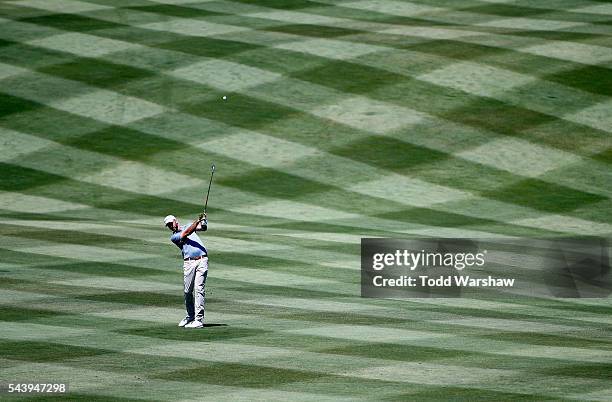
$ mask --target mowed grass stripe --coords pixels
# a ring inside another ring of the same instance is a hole
[[[72,231],[66,232],[71,236],[60,243],[49,240],[62,235],[59,231],[51,232],[43,236],[34,231],[29,232],[22,227],[16,226],[15,233],[11,233],[6,227],[4,238],[13,246],[3,248],[4,252],[11,250],[22,255],[24,262],[39,255],[62,257],[60,265],[56,269],[78,272],[93,273],[97,270],[101,270],[101,275],[120,276],[121,266],[116,264],[101,264],[113,261],[119,263],[128,259],[142,267],[129,276],[136,276],[145,272],[150,267],[152,275],[160,270],[171,271],[176,268],[165,265],[180,265],[180,261],[174,261],[177,255],[167,240],[160,237],[144,246],[140,240],[127,240],[123,237],[102,236]],[[319,260],[313,261],[305,251],[313,246],[304,244],[291,246],[259,242],[245,242],[225,241],[216,237],[205,236],[206,242],[210,248],[215,250],[215,264],[222,272],[220,276],[236,277],[243,280],[275,284],[275,277],[282,282],[295,280],[307,283],[320,281],[334,283],[341,281],[348,281],[353,276],[348,273],[332,272],[323,264],[327,261],[346,261],[352,271],[358,269],[357,247],[347,254],[345,246],[328,247],[324,244],[319,246],[331,250],[322,254]],[[87,256],[98,263],[80,267],[77,263],[79,255]],[[267,271],[252,271],[250,275],[245,275],[254,264],[265,266]],[[149,264],[157,258],[166,258],[163,266]],[[109,241],[106,247],[99,247],[100,238]],[[156,252],[151,252],[154,247],[163,242],[164,246]],[[40,247],[29,247],[36,242]],[[272,250],[274,258],[267,257]],[[62,254],[63,248],[71,250]],[[234,267],[240,267],[233,275]],[[143,262],[133,261],[145,258]]]
[[[575,339],[575,346],[560,347],[552,345],[542,346],[531,344],[527,351],[524,345],[512,341],[512,335],[508,336],[509,340],[499,340],[495,335],[487,339],[482,337],[458,336],[447,336],[443,334],[437,337],[419,336],[412,338],[397,335],[389,340],[393,343],[460,350],[468,352],[480,352],[485,350],[489,353],[502,355],[547,358],[556,358],[561,355],[564,360],[587,362],[609,363],[612,351],[599,349],[595,350],[580,347],[580,339]],[[369,332],[376,338],[376,334],[393,333],[380,328],[372,327],[368,332],[365,327],[341,325],[325,326],[288,331],[293,333],[355,340],[360,339]],[[380,341],[385,342],[384,338]]]
[[[106,180],[102,175],[100,179],[86,177],[82,178],[93,183],[98,183],[133,191],[134,190],[141,192],[152,192],[154,194],[159,191],[168,191],[164,184],[166,180],[159,181],[159,186],[152,183],[145,184],[144,188],[141,184],[138,189],[133,187],[134,180],[129,177],[141,174],[144,168],[134,164],[130,165],[123,164],[124,169],[129,166],[132,166],[133,173],[127,174],[119,171],[116,167],[108,171],[108,178],[112,177],[113,181]],[[42,143],[47,147],[52,145],[56,148],[61,148],[57,151],[65,155],[65,147],[55,143],[47,141]],[[91,156],[95,153],[88,152],[86,153],[82,153],[83,157],[82,156],[83,163],[90,164],[91,162]],[[74,159],[70,159],[71,167],[67,170],[55,170],[55,173],[65,174],[73,169]],[[120,181],[117,181],[117,175],[125,175],[124,184]],[[119,160],[111,159],[106,164],[119,163]],[[76,154],[76,150],[71,150],[67,152],[73,156]],[[22,134],[15,137],[16,140],[22,140]],[[40,159],[37,159],[37,167],[40,167]],[[59,168],[55,164],[54,169]],[[44,153],[48,155],[48,150]],[[185,182],[185,180],[181,180],[181,182]],[[31,140],[30,143],[34,143]],[[115,173],[112,176],[111,173]]]
[[[333,276],[319,271],[328,269],[319,264],[328,261],[344,261],[353,265],[352,270],[358,269],[357,253],[359,249],[357,245],[348,250],[349,244],[336,244],[330,245],[326,242],[297,241],[291,236],[287,242],[283,237],[266,235],[258,236],[248,236],[243,240],[231,234],[215,233],[213,226],[213,233],[204,235],[208,246],[215,249],[215,254],[222,260],[229,258],[230,263],[241,265],[248,267],[247,259],[269,266],[272,262],[276,265],[283,264],[288,267],[297,264],[307,264],[312,269],[313,265],[320,268],[310,275],[314,277],[322,275],[331,279]],[[140,256],[148,255],[151,259],[157,256],[177,256],[174,249],[161,229],[148,233],[139,233],[135,236],[115,225],[104,225],[101,231],[85,227],[85,232],[81,225],[58,224],[36,221],[7,221],[3,234],[16,238],[11,242],[14,248],[21,244],[25,246],[35,242],[50,246],[40,251],[44,254],[59,249],[64,245],[98,245],[101,239],[109,243],[113,250],[117,249],[136,253]],[[313,261],[309,252],[314,246],[322,249],[319,260]],[[48,233],[40,234],[36,229],[42,224],[49,227]],[[265,258],[270,251],[274,251],[276,258]],[[162,248],[156,252],[152,248],[163,244]],[[112,254],[111,249],[107,249],[108,259]],[[58,236],[64,237],[61,241],[57,241]],[[14,249],[23,252],[21,248]],[[99,246],[95,250],[102,250]],[[285,260],[279,259],[285,256]],[[53,226],[59,227],[54,230]],[[301,271],[296,269],[296,273]]]
[[[20,237],[78,244],[96,244],[100,238],[111,243],[116,247],[140,251],[149,250],[152,245],[159,244],[168,245],[168,233],[160,232],[159,224],[143,226],[136,228],[127,227],[123,224],[108,223],[59,222],[40,220],[16,220],[4,219],[3,233]],[[217,227],[223,225],[216,222],[210,224],[214,230],[203,235],[208,239],[220,244],[214,247],[227,258],[231,257],[232,253],[243,254],[252,251],[274,248],[280,250],[289,246],[293,248],[308,247],[324,248],[341,256],[355,255],[358,251],[360,237],[352,235],[331,234],[318,236],[286,230],[261,228],[257,233],[253,233],[249,230],[227,230]],[[35,231],[41,224],[48,228],[49,233],[41,234]],[[266,265],[284,261],[277,258],[266,258]],[[66,239],[57,239],[57,236],[64,236]],[[124,247],[123,242],[132,243]],[[334,240],[330,243],[329,238]]]
[[[551,146],[558,147],[576,152],[576,145],[582,143],[587,144],[588,142],[576,135],[572,137],[572,141],[569,141],[560,143],[559,140],[551,136],[550,138],[540,138],[540,140],[544,140]],[[394,99],[393,87],[385,87],[384,99],[389,101],[389,98]],[[413,103],[406,105],[413,108],[422,108],[419,104],[420,97],[417,95],[414,99]],[[600,139],[601,137],[602,145],[605,143],[604,138],[601,134],[596,134],[596,132],[589,133],[589,140],[593,141],[598,135]],[[511,60],[510,56],[516,59],[516,55],[510,55],[508,58],[508,63],[502,63],[504,68],[512,68],[513,64],[509,62]],[[420,89],[420,84],[415,88],[416,82],[411,82],[409,87],[411,92],[414,93],[415,89]],[[409,57],[423,57],[424,53],[410,53],[405,56]],[[429,93],[434,88],[430,86],[425,86],[423,89],[423,95]],[[435,45],[424,46],[422,51],[428,51],[433,48],[435,49]],[[591,155],[597,148],[587,149],[586,156]],[[447,53],[452,50],[448,48],[443,48],[440,50]],[[437,114],[442,113],[441,117],[444,117],[444,113],[448,114],[446,110],[442,110]],[[512,135],[521,135],[520,132],[511,132]],[[385,67],[380,65],[380,61],[376,61],[376,66]],[[449,127],[449,130],[457,130],[457,128]],[[248,58],[244,57],[244,62],[248,62]],[[405,97],[401,99],[403,103],[406,101]],[[584,132],[585,128],[581,128],[580,131]],[[453,102],[448,106],[453,107]],[[425,111],[431,113],[431,111],[427,110]],[[466,53],[461,53],[459,54],[463,55]],[[368,60],[364,60],[367,64]],[[347,70],[347,72],[351,72],[351,70]],[[392,92],[388,92],[390,88]],[[577,126],[575,130],[579,130]],[[581,136],[585,136],[582,132]],[[533,137],[529,139],[533,141]],[[495,64],[495,59],[493,59],[493,60]],[[520,71],[524,73],[524,70]],[[401,85],[399,88],[403,88]]]
[[[457,191],[406,178],[390,176],[378,185],[353,185],[352,189],[365,195],[371,194],[414,206],[427,206],[431,202],[447,202],[456,199],[469,199],[473,201],[479,199],[470,194]],[[290,172],[295,172],[290,166],[286,168],[281,164],[274,163],[273,155],[267,158],[265,152],[270,143],[278,146],[289,147],[289,143],[269,137],[255,136],[234,135],[220,140],[214,140],[208,144],[218,152],[226,150],[228,156],[234,154],[237,148],[246,141],[254,145],[247,149],[249,157],[248,161],[279,170]],[[362,172],[372,172],[371,177],[380,177],[383,171],[376,170],[364,165],[360,162],[339,158],[336,165],[342,166],[344,171],[346,166],[354,165],[353,171],[356,177]],[[317,155],[318,150],[306,148],[299,144],[291,145],[294,155],[305,155],[305,158],[310,160],[309,166],[313,165],[315,160],[320,158],[329,163],[330,156],[325,154]],[[300,165],[297,172],[300,176],[310,179],[321,181],[319,172],[310,172]],[[384,189],[389,187],[406,188],[406,192],[394,193],[387,195],[382,192],[376,192],[376,188]],[[419,198],[422,193],[430,195],[435,194],[432,198],[425,198],[422,202]],[[335,184],[338,176],[334,175],[330,184]],[[350,156],[348,150],[341,155]],[[369,176],[361,174],[362,179]],[[394,143],[394,147],[400,146],[398,143]],[[367,147],[364,146],[364,151],[368,152]],[[371,148],[375,147],[373,140]],[[358,155],[364,155],[360,151]],[[242,159],[246,155],[242,153]],[[523,215],[527,211],[521,211]]]
[[[13,156],[11,162],[22,166],[45,171],[52,174],[70,177],[87,182],[148,195],[153,195],[190,186],[204,186],[204,181],[199,179],[149,166],[144,163],[132,161],[128,162],[118,157],[83,150],[22,133],[5,132],[8,144],[14,143],[16,148],[22,144],[28,143],[37,148],[33,150],[25,149],[20,150],[18,154]],[[142,180],[143,175],[147,176],[147,180]],[[66,154],[70,156],[70,159],[66,158]],[[29,158],[16,158],[26,156]],[[63,161],[60,155],[64,155]]]
[[[565,14],[560,23],[569,16],[573,17],[577,23],[575,27],[568,28],[573,32],[559,31],[520,30],[501,28],[488,27],[478,24],[484,21],[494,22],[504,18],[496,18],[495,14],[465,12],[452,9],[443,14],[439,13],[433,15],[417,13],[413,15],[405,15],[381,13],[370,9],[364,10],[357,8],[346,8],[353,3],[344,3],[338,7],[336,3],[325,1],[319,3],[327,3],[337,7],[321,7],[308,9],[307,11],[321,15],[333,17],[349,18],[356,22],[347,22],[347,25],[369,28],[376,30],[392,27],[407,26],[444,27],[454,29],[469,30],[482,33],[509,33],[537,37],[543,34],[555,34],[559,37],[570,38],[581,38],[588,34],[606,35],[610,32],[603,29],[597,29],[598,21],[605,22],[605,16],[578,16],[574,14]],[[540,21],[556,24],[555,18],[561,11],[557,9],[557,13],[549,18],[527,19],[528,27],[539,28]],[[424,7],[421,5],[404,3],[399,5],[406,7]],[[495,4],[486,6],[496,9],[510,5]],[[529,4],[529,7],[541,8],[537,5]],[[585,32],[577,35],[574,32]],[[464,8],[463,4],[457,8]]]
[[[209,364],[211,363],[205,364],[200,363],[198,368],[195,361],[184,362],[199,369],[208,371],[207,368],[214,369],[224,368],[224,372],[228,371],[232,372],[238,369],[242,369],[241,372],[243,378],[252,378],[251,371],[254,370],[259,370],[260,379],[263,371],[265,377],[257,383],[252,383],[248,382],[243,385],[259,387],[265,384],[265,379],[268,378],[268,374],[273,374],[277,375],[282,374],[282,370],[267,369],[260,367],[235,364],[219,363]],[[156,362],[165,362],[168,364],[179,359],[161,358],[156,358],[135,354],[129,354],[126,356],[132,356],[132,358],[139,362],[149,362],[149,364]],[[207,383],[216,383],[219,379],[214,376],[207,376],[208,380],[204,381]],[[71,363],[69,364],[79,366],[81,363],[77,357],[76,362]],[[302,379],[305,379],[307,372],[302,372]],[[112,364],[112,354],[107,360]],[[294,371],[294,374],[299,374],[299,371]],[[180,374],[177,372],[172,374]]]
[[[413,187],[416,185],[418,187],[423,187],[426,183],[421,184],[417,181],[412,181],[404,179],[405,180],[396,180],[395,183],[400,189],[402,184],[408,185],[408,188]],[[413,202],[417,201],[418,203],[418,199],[416,200],[412,199],[409,197],[410,193],[407,193],[405,199],[407,200],[404,202]],[[371,190],[373,190],[374,189],[365,187],[363,191],[367,194],[368,193],[372,193],[377,194]],[[430,185],[426,186],[430,190],[434,189],[436,188]],[[389,185],[390,185],[394,184],[393,180],[389,180]],[[259,158],[259,154],[253,156],[256,158],[260,159]],[[384,187],[381,182],[381,188],[383,188]],[[437,197],[435,197],[439,200],[441,198]],[[219,149],[224,149],[221,147],[219,147]],[[389,197],[384,195],[383,195],[385,197]],[[300,172],[302,175],[304,174]],[[306,174],[310,174],[309,172]],[[401,199],[400,202],[402,202]],[[357,166],[359,165],[354,165]]]
[[[195,10],[191,12],[194,12],[198,10],[196,9],[185,7],[174,7],[174,10],[179,13],[181,12],[185,12],[188,10]],[[171,11],[167,9],[171,8],[169,7],[163,8],[159,7],[158,6],[159,10],[152,10],[163,14],[167,11]],[[330,9],[336,9],[333,7],[329,7],[327,8],[321,9],[317,9],[316,8],[317,12],[326,11]],[[141,9],[137,7],[135,8],[132,9]],[[145,8],[142,9],[146,9],[146,6]],[[205,4],[204,7],[206,7]],[[97,13],[100,14],[102,13]]]
[[[129,263],[140,256],[121,255],[115,256],[100,256],[100,247],[94,250],[90,247],[84,250],[89,254],[82,254],[83,247],[71,246],[72,256],[91,255],[89,263],[80,265],[55,249],[44,248],[33,253],[53,257],[59,256],[65,262],[53,264],[49,262],[45,267],[20,267],[19,271],[9,275],[15,278],[25,278],[38,271],[40,278],[52,283],[73,286],[86,286],[104,289],[119,290],[145,289],[151,291],[159,291],[178,292],[180,287],[177,281],[180,276],[180,260],[174,259],[156,259],[151,255],[133,265]],[[295,273],[282,272],[282,267],[271,270],[236,267],[219,262],[211,262],[211,267],[217,271],[216,278],[229,286],[239,289],[245,286],[259,288],[263,293],[282,294],[284,289],[293,288],[294,292],[308,295],[308,290],[325,288],[327,292],[334,292],[339,296],[354,296],[357,282],[347,274],[331,275],[322,267],[313,267],[309,275],[302,275]],[[64,279],[68,272],[72,274],[72,279]],[[221,254],[218,258],[223,262]],[[319,276],[316,271],[322,271]],[[247,260],[246,254],[242,259]],[[27,249],[21,253],[28,253]]]
[[[546,317],[553,319],[561,319],[564,315],[563,313],[548,309],[533,309],[526,306],[520,309],[513,308],[506,313],[500,314],[500,306],[494,306],[488,314],[489,317],[503,317],[509,319],[519,317],[529,318],[533,316]],[[97,278],[86,279],[82,280],[70,281],[70,285],[75,285],[82,284],[90,287],[99,284],[109,289],[118,289],[120,286],[127,290],[138,288],[138,280],[121,280],[108,278],[101,282],[102,278],[98,276]],[[305,303],[304,299],[297,299],[289,305],[290,300],[276,299],[270,299],[263,305],[278,306],[291,306],[299,308],[309,307],[317,309],[316,305],[312,305],[308,302]],[[228,287],[233,290],[229,293],[241,292],[240,281],[246,280],[246,282],[249,282],[248,278],[242,278],[237,276],[235,279],[237,280],[236,285],[232,285],[232,281],[225,281],[221,280],[218,284],[223,288]],[[174,284],[167,286],[164,280],[163,286],[161,282],[157,285],[150,281],[148,288],[155,292],[157,286],[157,291],[161,290],[166,287],[168,294],[174,293]],[[599,317],[592,315],[591,322],[585,322],[586,316],[578,322],[574,321],[567,321],[568,324],[574,326],[579,325],[575,328],[585,325],[592,326],[594,322],[601,321]],[[457,314],[464,316],[468,315],[483,316],[483,311],[474,309],[470,310],[462,309],[455,309]],[[349,305],[344,305],[333,302],[327,302],[329,303],[321,306],[327,310],[329,307],[330,311],[335,311],[339,309],[346,309]],[[128,294],[123,301],[129,303],[131,299]],[[384,315],[388,317],[392,317],[397,313],[389,313]],[[111,300],[110,294],[104,298],[100,299],[101,301],[106,299]],[[383,310],[374,310],[378,314],[382,314]],[[363,304],[359,299],[353,301]],[[439,319],[435,315],[430,319]],[[151,294],[151,301],[156,298]],[[98,263],[98,265],[101,269],[104,266]],[[128,275],[131,277],[136,278],[136,275]],[[580,330],[575,334],[580,336]],[[173,282],[172,276],[168,279]],[[451,318],[454,316],[441,316]],[[445,309],[439,309],[441,312]],[[372,306],[366,308],[374,308]],[[172,298],[174,301],[176,298]]]
[[[126,377],[124,373],[116,373],[99,370],[94,370],[89,367],[76,368],[69,365],[31,363],[19,365],[14,369],[9,370],[9,374],[14,372],[25,371],[39,371],[58,378],[67,377],[73,378],[78,385],[74,386],[71,395],[82,396],[82,400],[103,400],[105,396],[112,400],[120,400],[124,397],[128,400],[140,400],[144,397],[142,390],[136,390],[142,382],[142,377]],[[229,396],[240,398],[256,395],[263,400],[274,399],[324,400],[328,398],[325,394],[311,394],[307,392],[293,392],[289,390],[285,391],[272,388],[255,389],[238,387],[234,384],[206,384],[207,396],[218,398]],[[202,395],[202,384],[178,379],[173,381],[152,377],[147,392],[147,399],[164,401],[184,393],[195,395]],[[281,369],[276,374],[284,374]],[[137,361],[143,362],[143,358]],[[99,378],[104,378],[103,382]]]
[[[309,300],[307,287],[305,291],[285,285],[294,294],[293,298],[282,297],[279,289],[263,287],[244,278],[237,277],[232,280],[218,279],[215,283],[220,289],[224,289],[222,299],[212,299],[225,311],[234,311],[239,314],[247,304],[251,310],[257,306],[261,306],[260,311],[273,316],[282,312],[290,319],[301,310],[311,311],[301,319],[326,322],[351,323],[368,322],[367,315],[371,321],[374,315],[390,320],[389,325],[399,324],[403,320],[424,322],[415,327],[430,331],[445,331],[451,328],[456,332],[464,325],[462,321],[453,322],[460,317],[482,318],[482,328],[491,328],[496,332],[500,332],[499,325],[507,325],[507,332],[516,332],[521,329],[525,332],[560,333],[575,341],[579,338],[587,339],[592,335],[592,331],[604,333],[610,326],[609,320],[592,309],[582,309],[583,318],[567,318],[567,311],[577,311],[569,307],[564,309],[536,308],[527,305],[503,310],[490,308],[485,310],[480,310],[473,308],[425,307],[409,303],[413,311],[412,316],[401,316],[397,303],[390,303],[385,307],[358,299],[342,297],[340,292],[336,298],[332,298],[330,293],[314,289],[309,291],[325,300]],[[102,293],[82,296],[86,300],[97,300],[128,304],[169,306],[176,302],[177,298],[169,288],[161,293],[161,287],[149,297],[141,291],[130,293],[129,281],[124,280],[122,286],[117,279],[107,278],[101,283],[102,277],[96,280],[109,290],[123,287],[127,293]],[[512,320],[523,320],[532,324],[530,329],[513,327]],[[259,291],[263,294],[270,294],[264,299],[254,299],[252,294]],[[551,330],[558,325],[574,329],[570,332]],[[318,317],[316,312],[326,312],[330,317]],[[237,304],[231,300],[236,296],[242,301]],[[341,315],[338,311],[353,312],[348,315]],[[83,280],[77,283],[73,281],[71,285],[86,284]],[[473,327],[465,330],[468,335],[473,332]],[[604,339],[598,346],[606,346]],[[535,324],[542,321],[541,329]],[[323,288],[332,290],[329,285]],[[150,280],[151,288],[155,286]],[[117,287],[111,287],[115,282]],[[92,285],[97,281],[91,280]],[[165,293],[168,297],[162,297]],[[465,323],[470,326],[469,321]]]
[[[430,365],[428,371],[435,370],[435,368],[440,367],[440,368],[444,367],[444,369],[447,373],[451,366],[442,366]],[[426,383],[429,382],[425,379],[428,378],[432,379],[434,378],[438,378],[438,381],[439,380],[443,379],[438,376],[439,377],[429,377],[429,373],[427,376],[420,376],[422,377],[418,379]],[[320,354],[312,355],[311,353],[310,359],[314,359],[325,358],[329,359],[331,357],[327,356],[320,356]],[[339,363],[340,367],[345,367],[347,363],[343,363],[341,362]],[[169,350],[168,352],[167,346],[162,350],[164,350],[166,355],[168,355]],[[356,362],[354,358],[350,361],[352,361],[352,365],[354,366]],[[465,383],[466,379],[464,377],[461,381],[461,383]],[[182,349],[172,349],[175,350],[184,350],[184,348],[180,348]],[[438,384],[438,382],[434,380],[434,384]],[[503,373],[505,372],[501,370],[498,372]],[[223,355],[225,354],[218,353],[218,356],[219,355]],[[277,368],[279,368],[273,365],[272,367]],[[267,366],[266,362],[263,366]],[[217,354],[213,354],[213,356],[216,356]],[[408,368],[405,365],[401,367],[405,367]],[[172,352],[170,352],[170,355],[172,355]],[[481,375],[482,377],[482,373],[478,373]],[[227,345],[225,346],[229,346],[231,345]],[[141,351],[139,352],[143,352],[145,351]],[[396,368],[398,367],[400,366],[396,366]],[[434,374],[438,374],[440,373],[436,373]],[[304,357],[306,356],[301,356]],[[370,363],[372,362],[367,362]],[[368,363],[363,363],[366,364]]]
[[[493,307],[496,308],[498,307]]]
[[[138,317],[142,317],[146,320],[150,320],[153,318],[151,317],[159,316],[159,314],[145,314],[143,310],[143,314],[139,316],[131,315],[127,315],[127,316],[120,313],[114,314],[109,314],[101,313],[104,315],[115,317],[117,318],[122,317],[131,317],[135,318]],[[147,332],[136,330],[132,331],[130,331],[130,333],[139,334],[143,334]],[[515,335],[508,334],[509,339],[512,336],[516,338],[517,340],[520,339],[518,334],[513,334]],[[569,339],[568,340],[574,344],[580,341],[574,339],[573,341]],[[271,322],[268,318],[264,321],[270,326]],[[491,338],[495,336],[495,334],[491,334]],[[380,339],[377,341],[384,341],[384,339]],[[248,319],[248,318],[246,316],[242,319]],[[554,338],[551,337],[551,340],[554,341]],[[176,315],[176,312],[172,314]],[[273,323],[271,327],[274,327]],[[161,336],[161,333],[157,333],[160,335]],[[528,341],[526,341],[530,343],[532,342]],[[249,342],[251,341],[247,341],[247,343]],[[247,340],[247,338],[244,339]],[[542,339],[545,340],[545,338]],[[189,338],[184,338],[187,339]],[[524,338],[527,339],[529,338]],[[537,340],[536,343],[537,345]]]
[[[545,108],[546,110],[546,112],[555,114],[558,113],[558,106],[554,106],[556,107],[549,108]],[[540,100],[540,102],[542,101],[546,101],[546,98]],[[557,117],[563,118],[563,115],[559,116]],[[578,96],[584,98],[584,95],[580,96]],[[537,104],[533,104],[536,105],[536,110],[537,108]],[[580,95],[578,92],[576,95]],[[567,97],[561,97],[564,99]],[[594,102],[593,100],[590,102]],[[562,88],[564,87],[559,87]],[[565,90],[567,90],[566,88]],[[562,108],[561,110],[563,110]]]

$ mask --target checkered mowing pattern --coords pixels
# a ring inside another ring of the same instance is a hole
[[[70,381],[70,400],[300,400],[557,399],[612,400],[612,305],[608,299],[568,300],[539,298],[383,300],[359,299],[359,244],[361,236],[447,236],[458,237],[612,235],[612,4],[604,1],[450,0],[260,0],[216,1],[172,0],[1,0],[0,11],[0,382],[45,380]],[[176,328],[183,315],[180,260],[160,220],[171,212],[185,223],[201,211],[211,163],[218,165],[209,205],[210,231],[203,236],[211,253],[206,322],[217,325],[196,332]]]

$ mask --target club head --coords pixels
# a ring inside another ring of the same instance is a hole
[[[212,164],[211,167],[211,171],[214,172],[215,170],[215,164]]]

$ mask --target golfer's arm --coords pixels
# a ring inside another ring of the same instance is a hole
[[[195,231],[198,226],[200,222],[200,221],[196,219],[192,224],[181,233],[181,238],[183,239],[190,235]]]

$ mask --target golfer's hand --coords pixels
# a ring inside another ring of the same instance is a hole
[[[199,219],[197,219],[201,222],[207,219],[207,214],[205,213],[203,213],[199,215]]]

